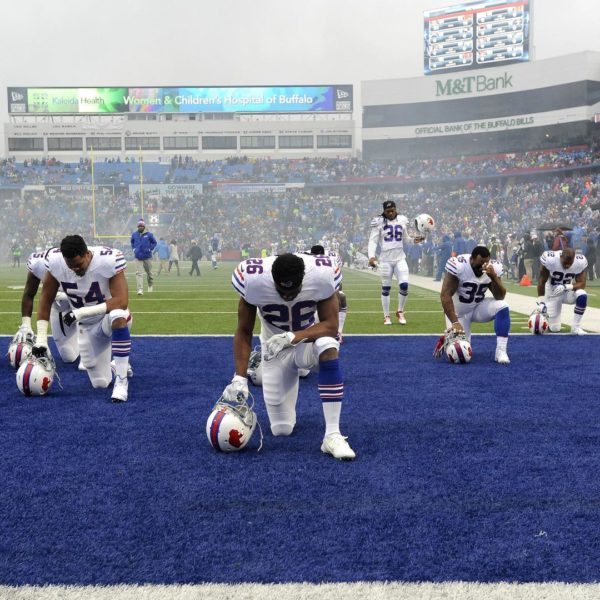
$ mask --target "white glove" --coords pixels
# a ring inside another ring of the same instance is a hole
[[[263,357],[265,361],[269,361],[276,357],[282,350],[294,346],[292,342],[295,336],[293,332],[285,332],[273,336],[265,342],[263,350]]]
[[[15,343],[21,343],[26,342],[28,338],[32,343],[34,339],[34,333],[30,326],[25,325],[21,325],[16,333],[13,337],[12,342]]]
[[[235,374],[232,381],[224,390],[222,395],[225,400],[229,402],[234,402],[238,401],[238,396],[241,395],[243,400],[247,400],[249,392],[248,387],[247,378]]]
[[[551,295],[554,297],[559,296],[563,293],[567,291],[572,291],[573,289],[573,285],[571,284],[562,285],[564,284],[558,284],[560,285],[555,286],[553,290]]]

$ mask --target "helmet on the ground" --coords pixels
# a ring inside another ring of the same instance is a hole
[[[248,443],[256,427],[257,421],[255,414],[248,402],[239,395],[236,402],[228,402],[222,397],[218,400],[208,418],[206,425],[206,434],[210,443],[215,450],[226,452],[232,452],[242,450]]]
[[[52,360],[44,357],[39,359],[31,355],[26,361],[22,363],[17,372],[16,378],[17,386],[22,393],[27,396],[41,396],[46,394],[51,388],[55,375],[55,368]]]

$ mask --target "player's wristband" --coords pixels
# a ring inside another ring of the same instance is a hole
[[[574,289],[574,285],[572,284],[565,284],[565,290],[568,291],[572,291]]]
[[[242,376],[238,375],[235,375],[232,379],[232,383],[237,382],[247,385],[247,377]]]
[[[47,335],[49,322],[46,320],[41,320],[37,319],[37,327],[36,346],[41,346],[48,347],[47,339]]]
[[[31,329],[31,317],[29,316],[23,316],[22,319],[21,327],[25,327],[29,329]]]
[[[99,315],[103,315],[106,314],[107,306],[105,302],[97,305],[86,307],[78,308],[73,310],[73,314],[78,322],[82,319]]]

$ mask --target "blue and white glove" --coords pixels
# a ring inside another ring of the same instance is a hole
[[[573,289],[573,285],[571,284],[560,284],[556,286],[555,286],[553,290],[551,295],[554,297],[559,296],[565,292],[574,290]]]
[[[263,350],[263,358],[265,361],[269,361],[276,357],[280,352],[287,348],[294,346],[293,341],[296,335],[292,332],[285,332],[273,336],[265,342]]]
[[[542,314],[547,314],[547,305],[544,297],[540,297],[536,303],[536,308],[534,312],[536,312]]]
[[[237,402],[240,395],[245,402],[248,398],[248,394],[249,394],[247,378],[235,374],[232,381],[223,391],[222,396],[227,402]]]

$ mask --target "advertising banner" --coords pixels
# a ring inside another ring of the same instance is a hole
[[[133,113],[137,112],[156,113],[246,112],[261,113],[320,112],[353,112],[353,85],[315,85],[311,86],[203,87],[118,87],[96,88],[34,88],[8,87],[8,105],[10,114],[52,114]]]

